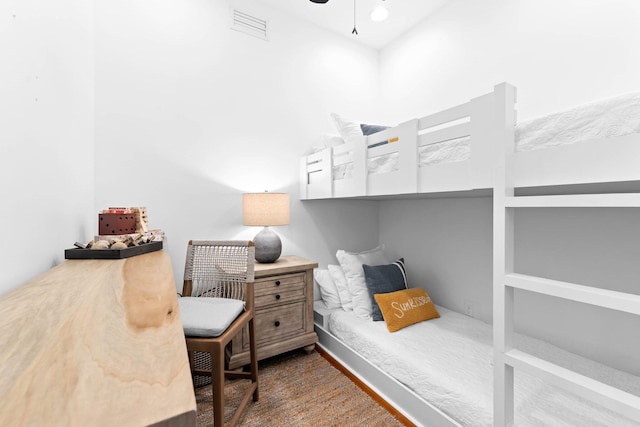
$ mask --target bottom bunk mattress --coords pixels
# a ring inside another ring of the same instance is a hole
[[[385,323],[360,319],[351,312],[337,310],[329,315],[328,330],[345,344],[463,426],[489,426],[493,424],[493,404],[492,329],[490,325],[438,306],[440,318],[416,324],[393,333],[388,332]],[[640,423],[635,422],[592,402],[545,383],[537,378],[516,370],[515,375],[515,424],[519,426],[632,426],[639,427]],[[542,341],[518,335],[515,341],[515,347],[549,361],[633,394],[640,395],[640,377],[617,370],[566,351]]]

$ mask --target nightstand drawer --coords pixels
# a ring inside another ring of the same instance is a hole
[[[305,294],[306,286],[303,274],[293,274],[268,278],[257,280],[255,284],[255,301],[256,309],[258,309],[275,304],[284,304],[295,301],[305,299]]]
[[[279,341],[282,338],[299,334],[304,333],[305,329],[305,301],[275,307],[257,311],[255,316],[256,332],[256,341],[258,345]],[[246,329],[243,332],[243,348],[248,350],[249,344],[248,335]]]

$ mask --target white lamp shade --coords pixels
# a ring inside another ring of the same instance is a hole
[[[279,226],[289,224],[290,215],[289,210],[289,195],[286,193],[274,193],[265,192],[261,193],[249,193],[243,194],[243,224],[249,226]]]

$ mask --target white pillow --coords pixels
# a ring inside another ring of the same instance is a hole
[[[344,144],[345,140],[339,135],[331,134],[322,134],[321,137],[323,141],[323,144],[327,147],[333,147]]]
[[[360,124],[341,116],[333,112],[330,116],[337,130],[340,135],[346,142],[363,141],[363,133]]]
[[[339,265],[328,265],[328,270],[334,283],[335,284],[342,304],[342,308],[346,311],[352,311],[353,309],[352,298],[347,284],[347,280],[344,273],[342,269]]]
[[[348,252],[344,250],[338,250],[336,256],[346,277],[349,290],[352,296],[353,310],[358,317],[365,319],[372,319],[372,306],[371,297],[367,288],[362,264],[372,265],[370,266],[389,264],[389,263],[383,252],[383,245],[363,252]]]
[[[309,155],[317,153],[318,153],[326,149],[328,147],[323,143],[319,143],[314,145],[304,154]]]
[[[314,278],[320,288],[321,297],[328,309],[342,308],[342,305],[338,293],[338,291],[327,269],[322,269],[316,268],[314,271]]]

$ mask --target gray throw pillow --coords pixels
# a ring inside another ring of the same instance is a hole
[[[380,321],[384,320],[380,309],[374,297],[375,294],[381,294],[393,292],[407,288],[406,274],[404,264],[404,257],[391,264],[375,266],[363,265],[366,285],[372,301],[372,317],[374,321]]]
[[[360,127],[362,131],[363,135],[370,135],[379,132],[383,130],[388,129],[388,126],[377,125],[361,124],[360,123]]]

